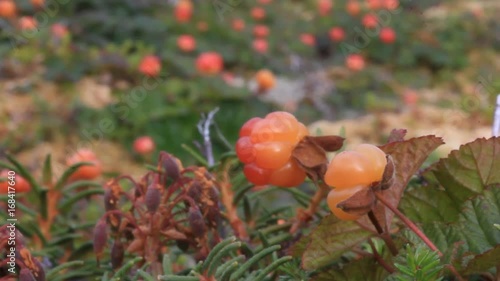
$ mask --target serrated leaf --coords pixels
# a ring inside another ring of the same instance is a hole
[[[444,190],[439,189],[435,186],[426,186],[406,192],[400,203],[399,207],[407,217],[409,217],[412,221],[420,223],[429,223],[434,221],[447,222],[452,222],[457,220],[460,209],[460,205],[457,205],[457,202],[451,199]]]
[[[422,227],[424,232],[444,254],[446,262],[455,261],[456,267],[461,268],[467,265],[464,259],[467,255],[479,255],[489,251],[500,244],[500,232],[493,227],[494,223],[500,218],[500,186],[491,190],[484,191],[484,195],[478,196],[465,202],[464,207],[460,213],[458,221],[453,223],[439,223],[437,222],[425,224]]]
[[[394,206],[398,206],[401,198],[410,179],[416,172],[429,155],[432,152],[439,146],[444,143],[442,139],[435,136],[430,135],[403,141],[393,142],[380,147],[385,153],[391,155],[393,161],[395,166],[395,176],[393,185],[388,189],[381,191],[388,202]],[[379,221],[386,229],[390,228],[391,222],[394,214],[386,209],[382,204],[377,204],[374,210],[375,215]],[[365,215],[359,221],[363,226],[376,232],[375,228],[369,219]]]
[[[479,255],[476,255],[473,259],[469,261],[464,271],[464,274],[468,274],[479,273],[489,270],[489,269],[498,265],[498,257],[500,257],[500,245],[498,245],[492,249],[485,252]]]
[[[366,281],[377,281],[384,280],[389,274],[379,265],[376,262],[373,258],[368,258],[368,257],[350,263],[341,269],[331,269],[327,271],[321,273],[312,279],[312,281],[357,281],[361,280]]]
[[[463,145],[457,150],[452,151],[447,158],[441,159],[432,171],[439,182],[444,188],[450,197],[458,202],[462,202],[471,197],[480,193],[486,188],[491,185],[500,184],[500,136],[488,139],[478,139],[470,143]]]
[[[315,230],[310,235],[310,242],[305,251],[302,257],[302,267],[307,270],[311,270],[320,268],[329,264],[342,256],[345,252],[373,235],[372,233],[364,229],[355,222],[353,221],[340,221],[333,215],[329,215],[323,219]]]

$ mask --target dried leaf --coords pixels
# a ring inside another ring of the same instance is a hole
[[[343,147],[343,143],[345,139],[343,137],[331,135],[332,136],[308,136],[311,140],[323,149],[328,152],[333,152],[338,150]]]
[[[93,240],[93,246],[95,255],[96,255],[97,260],[98,262],[100,258],[106,245],[108,237],[107,230],[107,225],[105,221],[103,220],[99,220],[94,229]]]
[[[136,237],[128,246],[126,249],[126,252],[129,253],[133,253],[138,254],[142,253],[143,249],[144,249],[145,237]]]
[[[19,281],[36,281],[35,277],[33,275],[29,269],[27,268],[22,268],[20,271],[18,278]]]
[[[160,204],[161,200],[161,192],[159,188],[154,182],[153,184],[149,185],[145,196],[145,204],[149,212],[152,213],[156,212]]]
[[[305,171],[308,176],[314,181],[322,180],[325,173],[327,169],[328,161],[325,150],[318,145],[314,142],[312,137],[306,136],[299,142],[292,152],[292,156],[297,162]]]
[[[393,142],[380,147],[385,153],[391,155],[395,168],[394,184],[388,189],[380,191],[392,206],[397,207],[405,189],[410,179],[416,172],[427,158],[431,152],[435,150],[439,146],[444,143],[442,139],[432,135],[417,138],[413,138],[405,141]],[[394,214],[390,211],[382,204],[377,204],[374,209],[375,216],[381,225],[387,231],[390,227]],[[371,230],[376,234],[376,230],[370,221],[368,217],[362,217],[358,222],[366,228]]]
[[[170,239],[175,240],[187,240],[187,236],[183,233],[178,231],[179,230],[173,229],[167,229],[169,230],[161,231],[161,233]]]
[[[405,129],[393,129],[391,132],[389,137],[387,143],[390,143],[404,141],[404,137],[406,136],[407,130]]]
[[[36,259],[32,257],[31,253],[28,249],[23,247],[19,251],[19,256],[21,257],[22,261],[26,266],[36,281],[45,281],[45,273],[43,267],[40,262]]]
[[[196,206],[191,206],[189,209],[188,216],[188,220],[192,229],[193,234],[197,237],[202,237],[206,234],[207,228],[204,219],[198,207]]]
[[[170,179],[172,179],[175,183],[180,176],[180,172],[182,169],[181,165],[179,160],[170,154],[166,153],[167,152],[162,152],[160,155],[160,166],[159,168],[164,170],[165,176],[163,181],[164,185],[168,185],[169,178]]]
[[[115,240],[111,249],[111,260],[112,268],[115,269],[119,268],[122,264],[124,259],[124,247],[123,243],[119,240]]]
[[[337,207],[341,209],[347,213],[359,215],[365,215],[374,207],[376,199],[374,192],[371,188],[366,188],[357,192],[347,199],[338,203]]]
[[[394,183],[395,174],[395,170],[394,161],[393,161],[391,156],[390,155],[386,155],[387,163],[381,181],[375,190],[380,190],[378,189],[384,190],[390,188]]]

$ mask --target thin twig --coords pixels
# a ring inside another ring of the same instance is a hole
[[[396,272],[396,270],[393,266],[386,262],[378,252],[371,238],[367,240],[373,252],[373,256],[382,267],[387,271],[392,274],[392,273]]]
[[[382,194],[376,192],[375,194],[378,200],[382,203],[389,209],[397,216],[401,219],[401,221],[413,231],[431,250],[436,252],[439,257],[443,257],[443,254],[425,234],[408,218],[401,212],[397,208],[393,206],[384,198]],[[460,275],[456,269],[451,263],[445,266],[456,276],[459,281],[466,281]]]
[[[197,126],[198,130],[202,136],[203,137],[204,149],[203,151],[207,160],[209,168],[210,167],[212,167],[215,163],[210,135],[210,126],[212,125],[214,116],[218,112],[219,108],[215,108],[214,110],[210,111],[206,117],[202,114],[202,119],[198,124]]]
[[[370,220],[376,229],[381,238],[383,239],[387,246],[393,256],[396,256],[399,252],[391,237],[389,232],[388,231],[384,231],[373,211],[368,212],[368,216]]]
[[[326,196],[331,189],[324,183],[322,181],[319,185],[317,190],[310,202],[308,209],[304,210],[299,209],[296,218],[296,220],[290,229],[290,233],[293,234],[299,230],[304,224],[311,220],[314,215],[319,207],[321,202]]]

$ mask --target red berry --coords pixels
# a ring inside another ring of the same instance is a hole
[[[158,76],[161,70],[161,63],[160,59],[156,56],[152,55],[146,55],[142,60],[139,65],[139,71],[144,74],[144,75],[153,77]]]
[[[61,38],[67,35],[69,32],[66,26],[62,24],[58,23],[54,23],[51,27],[51,32],[53,36],[57,38]]]
[[[251,163],[252,164],[246,164],[244,167],[243,172],[247,179],[252,183],[256,185],[264,185],[268,184],[273,170],[263,169],[259,167],[255,164]]]
[[[395,32],[392,28],[388,27],[384,27],[386,28],[382,28],[379,35],[381,41],[387,44],[393,44],[396,38],[396,34]]]
[[[374,28],[376,27],[378,23],[378,19],[376,15],[372,14],[368,14],[363,17],[362,22],[363,26],[364,26],[367,28]]]
[[[329,35],[332,41],[338,42],[344,40],[345,36],[345,33],[343,29],[339,27],[334,27],[330,30]]]
[[[83,162],[90,162],[94,165],[87,165],[79,167],[70,177],[71,180],[91,180],[96,178],[100,176],[102,172],[102,165],[95,154],[89,149],[80,149],[74,154],[68,157],[66,162],[68,166],[71,166],[78,163]]]
[[[318,0],[318,11],[321,16],[325,16],[329,14],[330,13],[333,6],[333,4],[331,0]]]
[[[253,118],[247,121],[242,127],[239,133],[240,137],[236,144],[236,153],[241,162],[245,163],[244,173],[249,181],[257,185],[268,184],[284,187],[289,187],[297,185],[304,181],[306,174],[292,159],[292,151],[297,144],[308,132],[307,128],[295,118],[292,114],[285,112],[272,112],[264,118]]]
[[[306,33],[305,33],[300,35],[300,39],[302,43],[309,46],[313,46],[315,43],[315,38],[312,34]]]
[[[187,0],[183,0],[179,1],[175,8],[174,13],[174,15],[177,21],[183,23],[187,22],[191,19],[193,7],[191,2]]]
[[[148,154],[154,151],[155,149],[155,143],[153,139],[151,137],[147,136],[143,136],[138,138],[134,141],[133,147],[135,152],[142,155]]]
[[[346,65],[350,70],[357,71],[363,70],[365,66],[365,62],[363,57],[361,55],[357,54],[351,54],[350,56],[349,54],[346,60]]]
[[[182,35],[178,37],[177,41],[177,45],[179,48],[181,50],[185,52],[190,52],[194,50],[196,46],[196,42],[193,36],[189,35]]]
[[[237,140],[235,151],[236,150],[237,155],[241,162],[246,164],[251,163],[255,161],[256,151],[254,147],[254,145],[251,141],[249,137],[242,137]]]
[[[267,26],[263,25],[256,25],[254,28],[253,33],[255,37],[267,37],[269,34],[269,28]]]
[[[31,187],[27,180],[26,180],[18,174],[16,173],[9,173],[9,171],[5,170],[3,170],[0,174],[0,178],[6,178],[6,180],[4,181],[0,181],[0,194],[8,194],[9,192],[9,187],[11,187],[10,192],[21,193],[29,192],[31,189]]]
[[[234,19],[232,22],[232,28],[236,31],[240,31],[244,29],[245,27],[245,22],[241,19]]]
[[[196,67],[199,73],[209,75],[217,74],[222,71],[223,67],[223,59],[221,55],[216,52],[207,52],[200,54],[196,61]]]
[[[346,9],[348,13],[352,16],[356,16],[360,14],[361,8],[359,2],[358,2],[355,0],[349,0],[346,5]]]
[[[302,183],[306,177],[306,173],[298,165],[293,159],[290,159],[285,165],[278,169],[273,171],[271,175],[269,180],[269,184],[281,187],[291,187],[296,186]]]
[[[255,7],[251,9],[251,17],[255,20],[261,20],[265,18],[266,14],[265,10],[263,8],[259,7]]]
[[[239,137],[250,136],[254,127],[256,124],[258,122],[264,119],[257,117],[255,117],[250,119],[246,122],[244,124],[241,128],[239,133]]]
[[[259,53],[267,53],[268,48],[268,44],[267,40],[259,38],[258,38],[254,40],[252,45],[253,45],[254,50],[258,52]]]

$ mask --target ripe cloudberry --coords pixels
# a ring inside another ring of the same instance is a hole
[[[255,76],[255,79],[258,85],[259,89],[265,91],[270,89],[274,87],[275,83],[275,77],[274,75],[271,71],[266,69],[262,69],[257,72]]]
[[[375,146],[370,144],[362,144],[355,147],[351,150],[347,150],[339,153],[332,159],[325,174],[324,179],[325,183],[334,189],[328,194],[327,201],[329,207],[336,216],[343,220],[355,220],[361,216],[347,213],[337,207],[337,204],[349,198],[364,188],[369,188],[373,182],[381,182],[387,162],[386,154],[382,150]]]
[[[303,182],[306,176],[305,172],[301,169],[292,157],[292,151],[299,141],[308,134],[307,128],[301,123],[290,113],[277,111],[269,114],[264,118],[260,118],[256,117],[248,120],[241,128],[239,134],[240,137],[236,144],[236,153],[241,162],[245,163],[244,173],[248,180],[257,185],[271,184],[282,187],[290,187],[295,186]]]
[[[327,197],[327,204],[330,209],[335,216],[342,220],[356,220],[362,216],[348,213],[337,207],[338,203],[339,203],[349,198],[358,192],[364,189],[369,187],[368,186],[358,185],[359,186],[354,186],[349,189],[332,189],[329,193]]]
[[[384,152],[374,145],[368,144],[362,144],[350,150],[342,151],[335,156],[330,163],[324,177],[325,181],[328,185],[338,189],[350,188],[359,185],[369,185],[374,182],[380,181],[382,177],[387,161]]]

